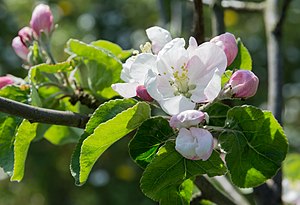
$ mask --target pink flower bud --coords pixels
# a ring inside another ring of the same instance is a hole
[[[7,76],[1,76],[0,79],[0,89],[8,85],[10,85],[14,83],[14,81],[11,77]]]
[[[42,4],[38,4],[40,5],[36,6],[32,14],[32,16],[30,21],[30,25],[34,32],[38,37],[42,34],[40,33],[43,32],[48,35],[51,33],[53,26],[53,16],[51,11],[48,5]]]
[[[176,128],[184,128],[182,127],[188,128],[192,126],[194,126],[198,124],[205,119],[205,115],[203,112],[196,110],[187,110],[175,115],[174,114],[171,118],[169,123],[171,127]]]
[[[12,46],[16,54],[21,58],[26,61],[27,61],[27,57],[29,52],[29,50],[26,46],[22,41],[20,37],[21,36],[18,36],[14,38],[12,42]]]
[[[231,64],[234,60],[238,52],[238,49],[235,36],[232,34],[227,32],[218,36],[217,36],[210,40],[210,42],[214,43],[218,46],[223,49],[226,55],[227,59],[227,66],[231,65]]]
[[[136,93],[138,97],[145,101],[152,102],[153,100],[153,99],[149,94],[144,85],[138,85],[136,89]]]
[[[213,149],[214,145],[214,141],[211,133],[208,131],[204,129],[192,127],[188,129],[184,128],[181,128],[178,135],[176,139],[176,144],[175,149],[184,157],[188,159],[195,160],[206,160],[211,156]]]
[[[25,44],[30,41],[32,40],[32,36],[33,32],[31,28],[29,27],[23,27],[23,28],[19,30],[18,34],[20,37],[23,43]]]
[[[231,88],[231,92],[234,97],[241,98],[248,98],[254,96],[256,92],[258,87],[259,81],[258,77],[252,72],[247,70],[239,70],[235,72],[234,72],[231,77],[229,81],[227,86],[229,85]]]

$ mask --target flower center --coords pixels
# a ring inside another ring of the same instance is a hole
[[[188,98],[190,98],[192,94],[189,92],[192,91],[197,86],[193,85],[189,85],[189,79],[187,74],[188,72],[185,62],[181,67],[179,71],[178,70],[174,72],[173,73],[174,80],[172,80],[170,81],[170,85],[175,88],[174,96],[175,95],[182,95]],[[174,70],[176,68],[172,67],[170,67]]]

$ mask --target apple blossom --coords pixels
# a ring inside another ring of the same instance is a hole
[[[143,85],[145,81],[146,75],[149,69],[154,69],[155,73],[156,67],[156,56],[152,54],[148,53],[142,53],[135,56],[130,57],[123,65],[123,68],[121,72],[121,79],[126,83],[117,83],[112,85],[112,88],[122,96],[125,98],[129,98],[137,96],[137,90],[138,86]]]
[[[43,32],[48,35],[50,34],[53,28],[53,16],[51,11],[48,5],[42,4],[38,4],[33,11],[32,16],[30,21],[30,25],[34,32],[37,36],[38,38],[41,34],[41,32]]]
[[[146,33],[148,37],[152,44],[152,50],[154,54],[158,54],[158,53],[166,44],[172,40],[172,38],[170,32],[160,27],[156,26],[152,27],[151,27],[147,29],[146,28]]]
[[[184,39],[177,38],[167,43],[164,47],[158,54],[156,66],[158,74],[154,72],[154,69],[148,69],[145,85],[150,96],[157,101],[165,112],[171,115],[175,115],[186,110],[191,110],[195,108],[196,103],[205,103],[213,101],[218,95],[221,89],[221,77],[225,70],[227,62],[225,52],[214,44],[207,42],[200,45],[199,46],[195,45],[196,40],[191,37],[190,41],[191,44],[188,49],[184,49],[185,43]]]
[[[203,112],[196,110],[187,110],[175,115],[173,115],[170,120],[169,123],[171,127],[176,128],[182,128],[184,127],[189,128],[189,127],[197,125],[205,119],[205,115]]]
[[[176,144],[175,149],[183,156],[188,159],[195,160],[207,160],[211,155],[213,150],[214,144],[213,138],[211,133],[205,129],[192,127],[188,129],[184,128],[181,128],[178,135],[176,139]]]
[[[27,47],[21,39],[21,38],[22,37],[18,36],[14,38],[12,42],[12,46],[16,54],[21,58],[26,61],[27,61],[27,57],[29,53],[29,49]]]
[[[13,77],[12,79],[10,76],[1,76],[0,79],[0,89],[8,85],[10,85],[14,83]]]
[[[230,91],[229,91],[232,96],[232,97],[241,98],[248,98],[254,96],[256,92],[258,87],[259,81],[258,77],[252,72],[248,70],[239,70],[235,72],[234,72],[231,77],[228,83],[225,88],[230,89]]]
[[[217,36],[210,40],[210,42],[214,43],[218,46],[223,49],[226,55],[227,59],[227,66],[231,65],[231,64],[234,60],[238,52],[238,49],[235,36],[232,34],[227,32],[218,36]]]

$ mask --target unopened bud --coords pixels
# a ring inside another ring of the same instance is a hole
[[[259,81],[258,77],[252,72],[248,70],[239,70],[235,72],[234,72],[226,86],[227,87],[229,86],[231,91],[230,91],[233,97],[240,98],[248,98],[254,96],[256,92],[258,87]]]
[[[36,6],[32,14],[31,20],[30,21],[30,25],[37,37],[40,37],[41,33],[42,32],[43,32],[47,35],[49,35],[51,32],[53,28],[53,16],[51,11],[48,5],[42,4],[38,4],[40,5]]]
[[[187,110],[175,115],[174,114],[171,118],[169,123],[171,127],[176,128],[183,128],[183,127],[187,128],[197,125],[205,119],[205,115],[203,112],[196,110]]]
[[[26,44],[32,40],[33,31],[32,30],[30,27],[23,27],[23,28],[19,30],[18,34],[24,44]]]
[[[14,38],[12,42],[12,46],[16,54],[25,61],[27,61],[27,57],[29,52],[29,50],[26,46],[22,41],[20,36],[18,36]]]
[[[184,157],[188,159],[195,160],[206,160],[211,156],[213,149],[214,145],[214,141],[211,133],[208,131],[204,129],[192,127],[190,129],[182,128],[179,131],[179,133],[176,139],[176,144],[175,149]]]
[[[9,76],[1,76],[0,79],[0,89],[8,85],[10,85],[14,83],[14,80]]]
[[[144,85],[139,85],[138,87],[137,85],[136,92],[137,96],[140,98],[145,101],[152,102],[153,100],[153,99],[149,94],[147,90]]]
[[[238,49],[235,36],[232,34],[227,32],[218,36],[217,36],[210,40],[210,42],[214,43],[218,46],[223,49],[226,55],[227,59],[227,66],[231,65],[237,55],[238,51]]]

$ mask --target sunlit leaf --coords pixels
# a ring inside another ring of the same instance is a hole
[[[0,113],[0,165],[7,174],[12,175],[13,171],[14,161],[14,150],[13,146],[15,133],[18,126],[21,122],[22,121],[21,119],[16,117],[10,116]]]
[[[247,48],[245,47],[240,38],[237,39],[238,53],[235,59],[232,64],[228,67],[231,70],[237,69],[244,70],[252,70],[252,59],[250,54]]]
[[[233,183],[240,187],[254,187],[263,183],[275,175],[286,155],[288,147],[287,139],[280,125],[270,111],[263,111],[252,106],[243,106],[239,107],[235,107],[229,110],[225,124],[225,131],[218,137],[222,148],[227,152],[226,158],[225,158]]]
[[[19,127],[18,128],[15,138],[14,145],[14,165],[13,174],[11,178],[11,181],[21,181],[24,175],[25,163],[27,157],[27,153],[31,142],[35,137],[36,135],[36,131],[38,123],[31,123],[27,120],[23,120]]]
[[[70,39],[67,44],[67,52],[73,55],[83,59],[83,61],[87,67],[87,71],[86,69],[88,80],[88,84],[91,91],[98,94],[105,98],[109,98],[118,94],[111,89],[111,85],[114,83],[120,82],[120,76],[122,68],[121,61],[110,52],[103,48],[88,44],[82,42],[74,39]],[[102,91],[106,90],[106,92]],[[83,72],[83,70],[80,71]]]
[[[150,114],[150,110],[149,106],[144,103],[138,103],[131,99],[122,99],[118,100],[112,100],[107,102],[103,104],[94,112],[86,126],[85,131],[76,147],[72,157],[71,168],[71,172],[77,185],[84,183],[93,165],[98,158],[104,150],[104,149],[108,148],[103,145],[105,142],[109,144],[114,142],[121,138],[129,132],[138,127],[142,122],[148,118]],[[100,148],[92,155],[82,153],[89,150],[89,146],[93,144],[95,140],[97,141],[95,147]],[[87,167],[82,166],[82,159],[87,159],[91,164]],[[101,148],[97,147],[101,145]],[[82,169],[84,170],[82,174]]]
[[[103,48],[104,49],[110,52],[114,55],[121,60],[124,60],[131,56],[133,50],[124,50],[118,45],[109,41],[103,40],[99,40],[91,43],[93,45],[97,47]]]

